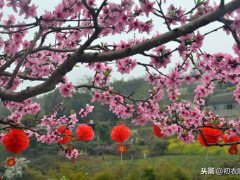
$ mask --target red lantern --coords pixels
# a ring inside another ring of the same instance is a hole
[[[228,149],[229,154],[234,155],[238,154],[238,150],[237,145],[232,145],[229,149],[229,151]]]
[[[202,135],[199,131],[198,135],[198,139],[199,143],[203,146],[208,146],[206,145],[208,144],[217,144],[219,141],[222,133],[221,130],[210,127],[204,127],[200,129],[202,133]],[[205,138],[206,141],[208,143],[206,144],[204,140]],[[204,138],[203,140],[203,136]]]
[[[93,140],[94,136],[94,132],[91,126],[84,124],[82,124],[78,126],[76,132],[78,138],[83,141],[89,141]]]
[[[16,154],[20,153],[24,150],[29,146],[29,139],[28,137],[23,130],[19,129],[12,129],[5,135],[4,136],[2,142],[4,145],[7,151],[12,152]]]
[[[125,153],[126,151],[126,146],[124,144],[120,144],[119,146],[118,144],[117,151],[119,153]]]
[[[14,158],[12,157],[10,158],[8,158],[6,162],[6,165],[9,167],[11,167],[16,165],[16,162]]]
[[[235,135],[231,137],[230,138],[228,133],[227,131],[224,135],[223,133],[222,139],[224,142],[225,143],[237,142],[240,141],[240,137],[236,135]]]
[[[165,136],[161,131],[160,127],[158,125],[154,124],[153,125],[153,131],[156,137],[161,138],[165,137]]]
[[[131,133],[130,129],[123,124],[120,124],[116,126],[112,129],[111,136],[111,138],[115,141],[119,143],[122,143],[128,140],[131,134]]]
[[[57,132],[62,135],[62,138],[57,142],[60,144],[64,144],[68,143],[71,139],[72,134],[71,130],[69,130],[66,126],[62,125],[57,129]]]

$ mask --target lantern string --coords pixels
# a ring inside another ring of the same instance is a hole
[[[120,180],[123,180],[123,153],[121,151],[121,159],[120,172]]]
[[[123,154],[122,156],[123,153],[121,151],[121,166],[123,163]]]

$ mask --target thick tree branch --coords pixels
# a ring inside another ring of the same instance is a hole
[[[221,0],[220,4],[220,8],[224,8],[225,0]]]
[[[229,30],[231,32],[232,36],[233,37],[235,41],[238,45],[240,48],[240,39],[239,39],[237,34],[236,29],[232,29],[231,26],[231,24],[234,22],[232,20],[221,18],[219,21],[225,24],[225,28]]]
[[[30,76],[22,74],[17,74],[17,76],[21,79],[25,80],[29,80],[36,81],[34,80],[39,81],[43,81],[47,80],[47,78],[35,77]],[[0,74],[1,76],[12,77],[13,74],[9,72],[0,72]]]
[[[174,40],[181,36],[185,35],[194,31],[197,30],[197,29],[217,20],[225,14],[233,11],[236,9],[240,8],[240,1],[238,0],[234,0],[227,4],[226,4],[224,9],[223,10],[217,9],[187,24],[168,32],[158,36],[158,37],[151,39],[145,41],[136,45],[117,51],[103,53],[97,54],[92,53],[84,54],[80,57],[79,58],[79,62],[97,62],[112,61],[117,59],[121,59],[126,57],[138,54],[144,51],[146,51],[158,46]]]

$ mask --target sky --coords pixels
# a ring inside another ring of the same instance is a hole
[[[204,38],[204,42],[203,51],[206,51],[210,53],[218,52],[233,53],[232,46],[234,41],[231,36],[226,36],[222,30],[220,30]],[[83,66],[86,65],[81,65],[75,69],[67,74],[68,79],[76,85],[80,83],[85,81],[89,76],[93,76],[94,72],[89,70]],[[122,79],[126,80],[134,78],[142,77],[146,74],[142,67],[136,67],[130,74],[122,75],[118,72],[117,73],[114,65],[114,72],[112,75],[112,80],[118,80]],[[42,1],[36,0],[32,0],[35,4],[39,6],[37,14],[39,15],[43,13],[45,9],[48,10],[53,10],[56,5],[61,1],[59,0],[40,0]],[[127,40],[132,38],[134,34],[132,33],[126,34],[125,34],[108,37],[104,38],[102,42],[105,40],[109,42],[120,42],[120,40]],[[193,7],[193,0],[168,0],[169,4],[172,3],[175,5],[182,5],[183,8],[188,10]],[[166,32],[166,29],[162,23],[158,18],[154,16],[149,16],[153,20],[154,26],[153,32],[157,31],[161,33]],[[178,53],[174,53],[172,57],[172,63],[165,69],[160,70],[165,73],[169,72],[174,65],[179,59]],[[222,25],[219,23],[211,23],[211,24],[200,29],[200,32],[203,33],[213,29]],[[36,83],[30,82],[26,82],[18,89],[20,90],[30,86],[36,85]],[[137,61],[148,62],[145,57],[138,55],[134,56]],[[145,34],[137,34],[137,37],[150,37],[153,33],[149,35]],[[168,43],[167,46],[174,49],[175,45],[174,43]],[[7,11],[6,15],[12,13],[11,9]],[[121,0],[115,0],[115,2],[119,2]],[[226,3],[231,0],[225,0]],[[30,34],[29,36],[30,40],[32,38]],[[163,8],[166,10],[167,5]],[[216,0],[217,3],[220,0]]]

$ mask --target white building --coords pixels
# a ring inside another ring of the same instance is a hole
[[[228,120],[232,119],[237,120],[240,115],[240,106],[235,99],[233,92],[225,92],[227,93],[223,93],[215,95],[214,95],[211,97],[209,99],[207,104],[209,109],[214,112],[215,112],[216,115],[220,115],[226,119]]]

